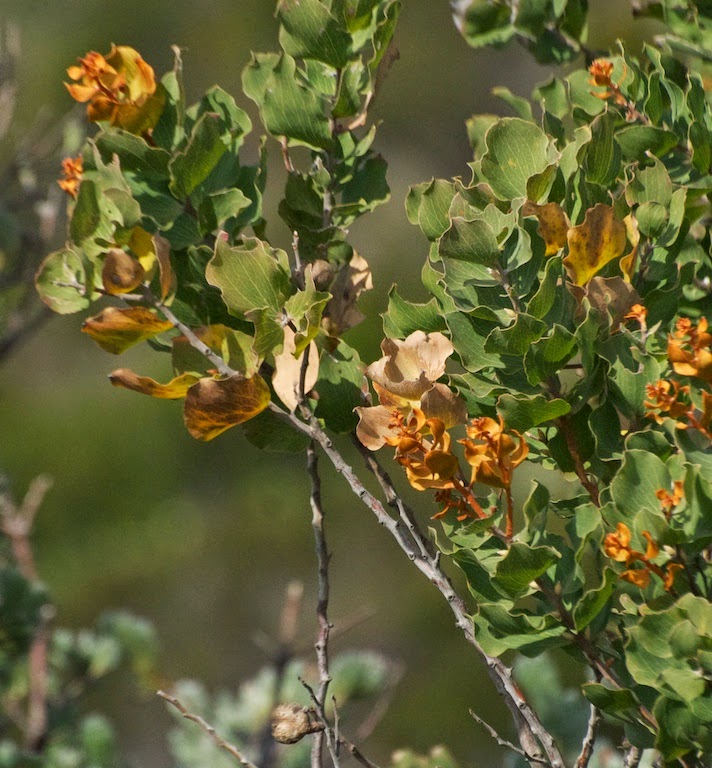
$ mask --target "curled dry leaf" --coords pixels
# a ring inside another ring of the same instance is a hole
[[[146,273],[140,262],[133,258],[130,254],[119,248],[112,248],[105,257],[102,270],[102,282],[104,290],[111,295],[118,295],[134,291],[144,280]]]
[[[295,347],[295,334],[289,327],[285,327],[284,347],[281,353],[275,356],[275,370],[272,380],[273,387],[280,400],[293,412],[299,404],[300,386],[302,366],[305,353],[309,355],[304,386],[305,393],[309,392],[315,385],[318,377],[319,361],[319,355],[316,345],[312,342],[308,347],[298,358],[294,357]]]
[[[184,405],[184,422],[190,434],[198,440],[207,441],[211,440],[233,426],[243,423],[256,416],[268,407],[270,400],[270,391],[268,385],[261,376],[256,375],[249,379],[234,376],[219,380],[208,378],[202,378],[188,390]]]
[[[389,439],[395,439],[398,432],[393,420],[393,409],[384,405],[369,407],[357,407],[355,410],[359,417],[359,422],[356,428],[356,434],[361,444],[371,451],[376,451],[383,447]]]
[[[446,429],[465,423],[467,416],[467,410],[464,401],[444,384],[435,384],[433,388],[424,394],[419,405],[427,419],[437,419],[441,421]]]
[[[617,219],[613,207],[600,203],[586,211],[584,222],[579,226],[570,228],[567,235],[569,252],[564,262],[575,285],[583,286],[610,261],[622,256],[626,243],[626,227],[622,220]]]
[[[447,358],[453,353],[454,349],[450,341],[442,334],[438,332],[427,334],[421,331],[415,331],[404,340],[384,339],[381,345],[384,356],[366,369],[366,373],[374,382],[395,395],[413,401],[419,401],[423,394],[434,387],[435,382],[444,374]]]
[[[357,301],[361,294],[373,288],[372,274],[369,266],[365,259],[355,251],[350,262],[342,267],[327,290],[333,295],[326,307],[322,324],[329,335],[338,336],[362,321],[364,316],[356,307]],[[323,267],[319,274],[323,282]],[[317,273],[314,279],[317,284]]]
[[[567,234],[570,227],[569,221],[564,211],[559,204],[553,202],[540,205],[527,201],[522,208],[522,215],[527,216],[535,216],[539,221],[538,232],[546,244],[545,256],[552,256],[567,245]]]
[[[155,336],[172,328],[172,323],[159,317],[155,313],[144,307],[132,307],[123,309],[115,307],[107,307],[99,314],[86,320],[83,324],[81,331],[92,337],[97,344],[104,350],[113,354],[119,354],[139,342]]]
[[[198,374],[190,373],[183,373],[166,384],[162,384],[149,377],[141,376],[128,369],[122,368],[114,371],[108,376],[112,385],[162,399],[180,399],[185,397],[190,387],[202,378]]]
[[[591,307],[597,311],[603,318],[610,317],[610,323],[612,327],[616,327],[623,322],[626,316],[641,299],[637,292],[630,283],[621,277],[604,278],[596,275],[583,288],[578,286],[569,286],[579,305],[580,314],[584,314],[581,306],[582,300],[586,298]]]

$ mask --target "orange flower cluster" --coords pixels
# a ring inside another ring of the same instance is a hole
[[[83,172],[83,158],[81,154],[74,158],[66,158],[62,160],[62,168],[64,177],[57,182],[61,189],[72,197],[76,199]]]
[[[65,84],[72,98],[81,103],[87,102],[87,118],[92,122],[108,121],[112,125],[140,135],[156,126],[163,108],[164,100],[162,93],[158,92],[153,70],[132,47],[114,45],[106,57],[92,50],[79,60],[79,64],[68,68],[67,73],[71,79],[78,82]]]
[[[621,578],[642,588],[649,586],[651,572],[663,580],[663,588],[668,591],[673,587],[675,574],[684,567],[680,564],[671,562],[667,563],[664,569],[651,561],[659,555],[659,548],[648,531],[643,531],[642,536],[648,541],[645,554],[630,547],[631,531],[625,523],[617,523],[616,532],[607,534],[604,540],[604,551],[606,555],[617,562],[625,563],[627,569],[621,574]],[[642,568],[630,568],[635,563],[642,563]]]
[[[466,429],[468,438],[457,441],[465,447],[465,459],[472,469],[469,483],[464,480],[458,459],[452,452],[452,440],[443,421],[437,418],[428,419],[421,409],[414,408],[409,418],[393,409],[390,427],[394,434],[387,436],[386,443],[396,448],[396,460],[405,468],[408,481],[416,490],[436,489],[436,501],[443,504],[443,509],[433,517],[440,518],[453,509],[459,522],[468,518],[485,519],[487,515],[472,494],[472,485],[479,483],[504,490],[507,500],[505,536],[513,536],[513,508],[511,490],[513,471],[528,456],[528,447],[523,437],[516,431],[505,431],[504,422],[486,417],[474,419]]]
[[[612,75],[614,66],[612,62],[600,58],[593,61],[588,70],[591,77],[589,83],[594,86],[605,87],[606,91],[599,93],[594,93],[593,95],[603,100],[607,100],[612,98],[615,103],[620,106],[628,106],[628,101],[621,91],[619,84],[612,81]]]
[[[712,382],[712,335],[708,331],[708,321],[703,316],[695,326],[689,318],[680,318],[676,325],[676,330],[668,340],[668,357],[676,374],[688,376],[699,378],[707,382]]]
[[[659,380],[654,384],[646,385],[647,398],[644,402],[647,412],[646,416],[661,425],[666,417],[676,419],[676,428],[681,429],[691,428],[698,431],[712,441],[712,393],[703,390],[699,392],[701,399],[701,409],[689,401],[690,387],[686,385],[680,386],[677,382],[669,380]],[[683,395],[686,400],[680,400]]]

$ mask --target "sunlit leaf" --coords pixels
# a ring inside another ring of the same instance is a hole
[[[141,376],[128,369],[122,368],[112,372],[109,376],[112,385],[120,387],[161,399],[180,399],[186,396],[188,389],[192,386],[202,377],[198,374],[192,373],[183,373],[166,384],[162,384],[149,377]]]
[[[184,406],[184,422],[190,434],[198,440],[209,441],[228,429],[251,419],[266,409],[270,401],[270,391],[268,385],[258,374],[249,379],[234,376],[219,380],[208,378],[201,379],[188,390]]]
[[[582,225],[571,228],[568,232],[569,253],[563,261],[571,275],[574,284],[580,286],[586,283],[610,261],[621,256],[626,246],[626,228],[624,223],[617,218],[612,207],[599,203],[587,211]]]
[[[162,319],[156,314],[150,310],[142,307],[133,307],[122,309],[115,307],[107,307],[99,314],[86,320],[83,325],[81,330],[93,338],[102,349],[113,354],[119,354],[139,342],[153,337],[172,328],[173,323]]]

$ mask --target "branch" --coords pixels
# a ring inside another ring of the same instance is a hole
[[[490,736],[501,746],[506,748],[523,757],[531,762],[536,762],[537,758],[530,755],[509,741],[500,736],[500,734],[473,710],[469,708],[469,712],[475,721],[487,730]]]
[[[593,705],[591,705],[587,729],[582,746],[580,754],[575,764],[576,768],[587,768],[592,755],[599,725],[601,720],[601,716],[599,710]]]
[[[563,768],[564,761],[553,739],[522,695],[513,679],[512,671],[500,659],[487,655],[475,638],[473,626],[463,600],[457,595],[435,556],[423,556],[416,548],[403,522],[388,515],[380,501],[367,490],[352,468],[344,459],[312,414],[306,424],[294,414],[288,413],[272,402],[271,410],[318,443],[338,473],[344,477],[355,495],[373,512],[379,522],[394,538],[400,547],[415,565],[436,587],[447,601],[456,619],[456,624],[464,634],[467,640],[485,660],[490,677],[509,708],[516,725],[523,748],[530,755],[541,755],[539,741],[546,755],[532,765],[549,765],[553,768]]]
[[[209,724],[200,716],[190,712],[186,708],[176,697],[160,690],[156,694],[165,700],[179,711],[183,718],[193,721],[209,736],[218,747],[224,750],[239,761],[244,768],[258,768],[245,757],[244,757],[237,747],[223,739],[216,731],[214,727]]]
[[[313,688],[303,679],[300,676],[299,680],[308,692],[315,706],[311,711],[315,713],[318,720],[322,727],[319,730],[325,734],[326,738],[327,746],[334,768],[340,768],[340,764],[334,730],[331,727],[326,716],[324,705],[319,699]],[[312,749],[312,766],[317,753],[320,761],[321,759],[321,749]],[[317,737],[320,734],[316,733]]]
[[[538,758],[532,762],[533,766],[549,765],[553,768],[564,768],[563,758],[553,738],[545,728],[516,685],[512,672],[501,660],[486,654],[475,638],[474,629],[463,600],[455,592],[448,578],[440,566],[438,555],[424,554],[416,547],[407,527],[401,519],[394,519],[388,514],[380,501],[370,493],[336,448],[303,399],[300,408],[305,421],[301,420],[296,414],[285,411],[274,402],[270,402],[269,409],[320,446],[338,473],[344,477],[352,491],[372,512],[379,523],[391,534],[405,554],[415,565],[439,590],[450,606],[459,627],[467,640],[485,661],[490,678],[512,714],[522,746],[527,753]],[[220,371],[227,375],[237,374],[218,356],[197,338],[195,334],[154,298],[154,304],[186,337],[192,346],[214,362]],[[542,746],[546,757],[541,754]]]
[[[638,747],[631,745],[627,751],[625,755],[624,762],[624,768],[638,768],[642,755],[641,751]]]
[[[324,515],[321,497],[321,481],[318,471],[318,458],[313,441],[307,448],[307,466],[311,484],[310,501],[317,559],[318,588],[317,611],[319,630],[317,641],[315,645],[319,675],[319,687],[316,696],[320,709],[323,713],[331,677],[329,672],[328,643],[331,626],[327,616],[329,597],[329,573],[328,568],[330,557],[327,546],[324,527]],[[316,733],[314,737],[312,752],[312,768],[320,768],[322,763],[323,733]],[[327,740],[329,740],[329,734],[327,729]]]

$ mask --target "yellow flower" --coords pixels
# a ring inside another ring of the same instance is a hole
[[[105,56],[93,51],[78,60],[80,64],[68,67],[67,74],[76,83],[65,83],[70,95],[81,104],[87,102],[87,119],[92,122],[106,121],[115,126],[136,134],[142,134],[152,129],[157,123],[163,109],[164,99],[162,92],[158,91],[153,70],[132,47],[112,45],[111,51]]]

